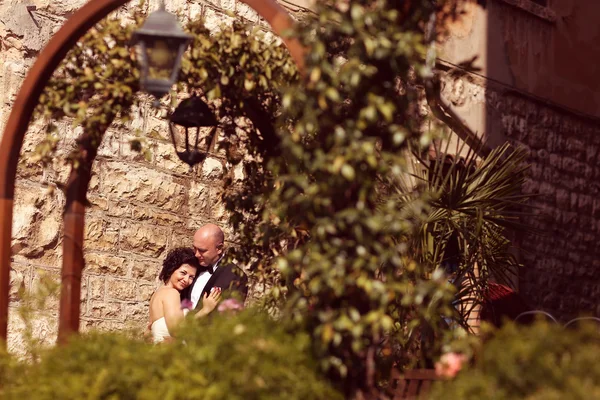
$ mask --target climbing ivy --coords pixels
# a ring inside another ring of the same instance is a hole
[[[228,179],[223,195],[239,245],[230,255],[248,266],[253,280],[268,287],[264,305],[275,307],[280,318],[311,334],[313,351],[321,367],[348,397],[380,396],[379,380],[384,379],[393,357],[410,353],[427,330],[439,326],[442,318],[455,315],[450,305],[454,289],[442,272],[423,268],[409,246],[429,207],[427,196],[418,191],[409,193],[411,201],[390,195],[388,189],[407,176],[409,163],[408,150],[422,152],[437,135],[436,129],[424,129],[429,121],[422,109],[421,84],[433,74],[431,63],[426,62],[431,46],[425,32],[435,15],[440,35],[446,19],[457,13],[459,0],[430,2],[412,1],[318,1],[316,13],[303,21],[295,33],[307,48],[305,76],[300,80],[287,52],[278,41],[268,41],[263,32],[240,22],[211,34],[198,19],[187,26],[195,39],[184,59],[178,91],[205,97],[217,115],[223,138],[220,144],[232,166],[243,162],[246,179],[238,185]],[[108,127],[116,120],[128,121],[134,105],[140,104],[136,55],[126,47],[135,25],[123,27],[115,20],[106,20],[87,35],[68,56],[41,99],[39,114],[54,119],[69,118],[84,131],[69,159],[73,167],[89,166]],[[47,161],[58,144],[54,134],[37,149],[40,159]]]
[[[268,298],[281,310],[280,315],[312,333],[314,350],[323,368],[349,398],[380,395],[379,381],[385,378],[393,356],[406,356],[428,331],[439,326],[443,316],[451,317],[454,313],[450,305],[454,289],[441,271],[421,268],[409,245],[428,209],[427,196],[417,191],[409,194],[413,200],[407,205],[397,196],[388,195],[387,188],[406,178],[410,161],[407,152],[424,150],[439,133],[424,128],[429,120],[421,110],[423,100],[419,84],[434,73],[426,60],[430,46],[424,30],[434,14],[441,28],[458,2],[367,1],[322,1],[317,3],[315,15],[304,20],[296,35],[307,46],[306,78],[284,92],[280,122],[281,156],[271,158],[267,168],[273,177],[272,190],[254,201],[261,206],[262,220],[246,232],[240,256],[250,263],[257,279],[271,287]]]

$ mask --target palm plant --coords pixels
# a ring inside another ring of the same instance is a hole
[[[442,269],[449,275],[449,279],[457,288],[455,303],[458,323],[469,328],[469,319],[478,309],[484,298],[490,279],[514,288],[517,271],[521,267],[514,254],[514,249],[508,237],[510,231],[531,229],[520,222],[528,196],[521,193],[527,167],[525,163],[526,151],[505,144],[495,149],[484,159],[479,159],[476,152],[471,148],[464,157],[452,156],[448,152],[449,142],[442,151],[435,146],[427,156],[415,154],[417,167],[411,176],[412,188],[407,190],[406,184],[395,185],[395,193],[408,205],[415,191],[429,193],[428,211],[420,221],[414,235],[409,241],[416,259],[429,274],[438,269]],[[462,148],[455,153],[461,155]]]

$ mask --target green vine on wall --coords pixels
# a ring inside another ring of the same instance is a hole
[[[229,255],[248,267],[253,280],[269,289],[263,305],[277,309],[280,317],[311,334],[312,349],[323,371],[350,397],[378,396],[392,361],[405,363],[428,330],[437,331],[443,319],[458,317],[451,305],[456,289],[436,265],[422,265],[413,244],[430,211],[431,195],[418,187],[399,197],[388,189],[401,183],[409,171],[409,151],[424,151],[441,132],[424,128],[431,120],[420,110],[424,99],[420,83],[434,74],[426,60],[430,42],[424,32],[432,14],[436,14],[441,35],[446,21],[460,11],[459,0],[429,2],[380,0],[338,2],[331,0],[317,2],[317,13],[303,21],[296,34],[308,48],[306,78],[301,80],[285,48],[277,40],[270,41],[261,30],[238,21],[212,34],[199,19],[186,26],[195,38],[183,61],[177,93],[204,96],[220,120],[221,145],[231,166],[243,163],[245,180],[237,184],[229,176],[222,193],[239,246]],[[67,117],[84,130],[68,160],[74,168],[90,168],[107,129],[118,120],[126,122],[132,118],[132,108],[142,106],[135,53],[127,47],[134,25],[123,27],[115,19],[102,22],[71,51],[41,99],[38,115],[56,121]],[[56,133],[36,149],[41,161],[51,160],[58,143]],[[178,95],[172,92],[171,99],[174,104]]]

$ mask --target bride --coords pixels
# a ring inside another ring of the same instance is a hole
[[[180,292],[192,284],[200,266],[198,261],[192,249],[182,247],[171,250],[165,258],[159,278],[164,284],[153,295],[150,301],[150,325],[154,344],[171,339],[173,330],[183,319],[188,310],[182,310]],[[201,309],[194,317],[201,317],[207,315],[215,308],[221,298],[221,291],[217,289],[204,296]]]

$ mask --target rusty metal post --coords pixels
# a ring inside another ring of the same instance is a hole
[[[40,96],[52,74],[79,38],[98,22],[112,11],[130,0],[92,0],[77,11],[50,40],[38,57],[25,79],[18,94],[7,122],[0,146],[0,338],[5,344],[7,337],[7,332],[11,254],[11,239],[14,191],[17,166],[19,156],[25,134]]]
[[[40,96],[52,74],[76,42],[92,27],[111,12],[130,0],[90,0],[66,21],[62,27],[50,40],[38,57],[23,83],[15,101],[0,143],[0,341],[6,346],[8,314],[11,255],[11,240],[14,193],[17,165],[25,134]],[[77,198],[67,209],[64,218],[65,230],[60,309],[59,336],[62,341],[71,332],[78,332],[79,323],[80,291],[81,275],[84,263],[83,258],[84,218],[85,209],[83,201],[79,202],[80,196],[79,190],[83,190],[83,199],[88,188],[87,184],[79,186]],[[241,0],[251,7],[272,26],[275,33],[281,36],[283,32],[293,26],[293,21],[287,12],[274,0]],[[304,66],[304,50],[298,40],[282,37],[301,73]]]
[[[69,336],[79,330],[81,285],[81,280],[84,263],[83,247],[85,222],[85,201],[80,198],[85,199],[88,185],[81,182],[82,178],[78,175],[86,173],[73,169],[68,187],[67,204],[63,220],[64,227],[63,250],[63,265],[61,273],[61,292],[59,312],[58,343],[66,343]]]

